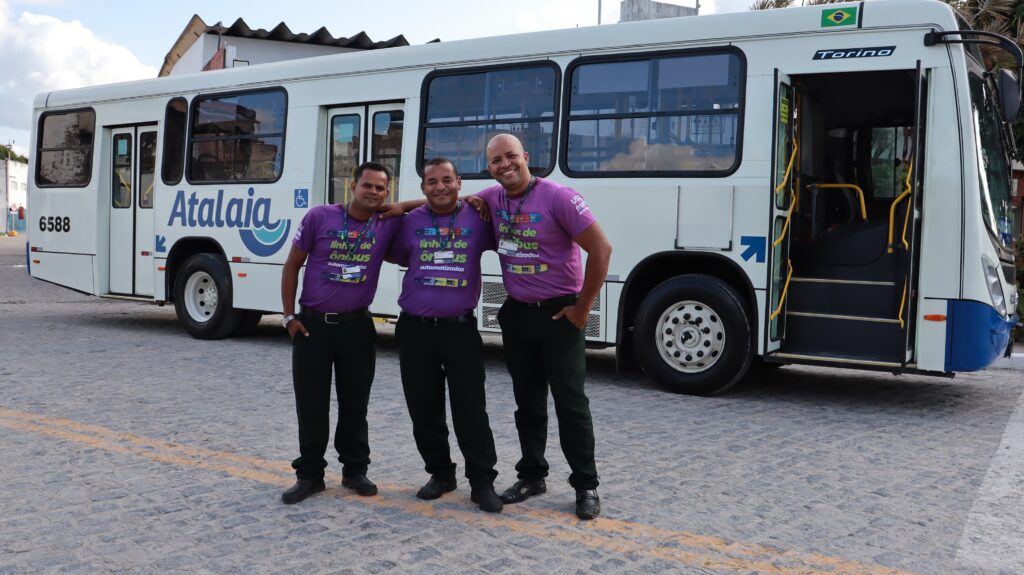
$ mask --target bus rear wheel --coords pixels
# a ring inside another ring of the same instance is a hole
[[[672,391],[695,395],[711,395],[723,392],[740,380],[750,366],[753,348],[751,323],[736,291],[722,280],[706,275],[695,274],[675,277],[656,286],[642,301],[636,318],[634,340],[637,359],[644,371]]]
[[[243,316],[242,312],[233,308],[232,287],[228,263],[221,256],[207,253],[192,255],[176,274],[174,285],[174,302],[178,320],[189,334],[198,339],[220,339],[232,334],[238,328]]]

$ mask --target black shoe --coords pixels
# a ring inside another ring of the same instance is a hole
[[[601,509],[600,500],[598,495],[596,489],[589,489],[587,490],[576,490],[576,513],[579,518],[583,520],[590,520],[599,516]]]
[[[322,479],[317,480],[309,479],[298,479],[294,485],[282,493],[281,498],[283,503],[288,504],[294,504],[302,501],[313,494],[324,491],[325,485]]]
[[[354,490],[359,496],[373,496],[378,493],[378,489],[376,485],[367,478],[365,474],[361,475],[353,476],[343,476],[342,482],[342,486]]]
[[[436,475],[432,475],[430,479],[424,486],[420,488],[416,495],[417,498],[425,500],[432,500],[437,499],[446,493],[454,491],[457,487],[455,478],[449,479],[441,479]]]
[[[510,504],[522,502],[530,497],[541,494],[546,493],[546,484],[543,478],[534,480],[519,480],[512,486],[503,492],[500,497],[501,501],[506,504]]]
[[[497,494],[492,486],[489,486],[471,490],[471,501],[478,504],[479,508],[484,511],[494,513],[500,512],[503,508],[503,503],[501,498]]]

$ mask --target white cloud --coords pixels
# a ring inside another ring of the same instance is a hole
[[[77,21],[66,22],[53,17],[23,11],[15,17],[7,0],[0,0],[0,54],[4,54],[4,72],[0,80],[0,130],[9,133],[22,133],[30,128],[33,97],[41,92],[151,77],[158,75],[155,68],[143,65],[127,48],[95,36],[93,32]]]

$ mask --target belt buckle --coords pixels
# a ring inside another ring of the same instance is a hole
[[[341,314],[335,313],[324,313],[323,316],[323,321],[327,324],[337,325],[339,322],[337,318]]]

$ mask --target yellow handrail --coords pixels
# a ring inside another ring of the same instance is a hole
[[[797,156],[797,153],[799,146],[795,141],[794,143],[793,150],[785,172],[784,177],[782,181],[775,189],[776,194],[783,190],[785,186],[789,179],[794,162]]]
[[[908,169],[904,191],[892,202],[890,209],[888,234],[887,253],[893,253],[893,238],[895,211],[897,206],[902,200],[910,195],[911,191],[911,183],[910,183],[913,166],[911,163]],[[906,224],[904,227],[904,237],[903,242],[905,248],[909,249],[909,245],[905,239],[905,234]],[[910,208],[913,206],[908,206],[908,217]]]
[[[787,232],[793,211],[795,206],[798,202],[798,189],[795,187],[791,187],[791,193],[790,204],[785,222],[778,238],[773,241],[773,247],[777,247],[783,240]],[[775,189],[775,195],[783,190],[790,177],[792,167],[797,156],[799,145],[794,141],[793,150],[783,180]]]
[[[815,187],[819,189],[853,189],[857,194],[859,201],[862,219],[866,221],[867,219],[864,191],[858,186],[854,184],[813,184],[808,187]]]
[[[785,284],[782,292],[780,296],[780,300],[778,306],[770,315],[770,320],[775,320],[781,312],[783,306],[788,292],[788,288],[793,273],[793,269],[791,261],[787,260],[788,272]]]
[[[901,301],[898,320],[899,318],[900,328],[903,329],[904,325],[903,313],[906,301],[907,287],[908,278],[905,277],[905,279]]]

